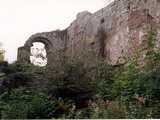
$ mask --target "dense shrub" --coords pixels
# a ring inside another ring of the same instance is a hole
[[[0,108],[1,118],[70,118],[116,118],[158,118],[160,113],[159,109],[160,103],[160,96],[159,98],[160,90],[160,68],[159,63],[149,69],[140,69],[136,61],[131,61],[127,64],[123,66],[112,66],[107,64],[105,60],[96,58],[94,59],[84,57],[87,62],[80,59],[73,59],[67,58],[56,65],[48,67],[36,67],[32,65],[28,64],[12,63],[14,64],[6,64],[0,67],[1,71],[3,77],[0,76],[1,93],[0,94]]]
[[[0,83],[1,92],[5,90],[10,90],[14,88],[22,87],[31,87],[36,88],[34,87],[41,89],[43,87],[45,90],[46,85],[48,81],[48,80],[45,76],[46,69],[47,68],[43,67],[34,66],[30,64],[23,64],[16,62],[15,63],[9,64],[4,66],[0,68],[3,74],[4,74],[3,78],[1,78],[1,85]]]
[[[32,75],[30,74],[25,73],[21,72],[16,72],[18,73],[13,73],[4,78],[2,83],[2,87],[7,90],[12,90],[10,89],[17,88],[23,86],[28,86],[30,81],[31,83],[32,81]]]
[[[94,76],[90,76],[90,68],[85,67],[84,63],[72,61],[71,63],[70,61],[66,63],[59,69],[53,70],[52,73],[52,79],[50,82],[50,94],[51,94],[57,98],[70,99],[74,101],[76,103],[77,107],[77,108],[87,106],[87,105],[86,101],[93,98],[93,97],[95,93],[95,83],[93,79],[91,78]]]
[[[96,82],[96,94],[105,100],[112,100],[113,98],[113,96],[111,92],[113,81],[113,77],[115,72],[115,68],[113,68],[113,66],[107,64],[106,61],[102,60],[101,61],[97,61],[97,64],[95,70],[95,78],[94,78]]]
[[[0,99],[0,115],[2,119],[40,119],[58,118],[62,118],[65,116],[69,116],[69,115],[71,112],[73,106],[72,102],[63,100],[64,99],[57,99],[52,97],[41,91],[38,91],[34,89],[18,88],[19,89],[15,89],[9,92],[4,92],[6,93],[1,94]]]
[[[18,88],[20,89],[14,89],[14,90],[10,92],[6,92],[2,94],[1,94],[0,98],[1,114],[1,118],[9,119],[7,118],[14,119],[22,118],[24,119],[28,118],[32,119],[37,118],[50,118],[50,116],[55,108],[55,106],[54,101],[50,101],[48,96],[42,92],[28,89],[22,88]]]

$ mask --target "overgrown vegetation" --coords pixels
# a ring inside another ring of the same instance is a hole
[[[65,57],[65,61],[61,61],[53,66],[49,67],[38,67],[28,64],[22,64],[16,62],[12,64],[8,64],[7,62],[1,62],[0,65],[0,115],[1,119],[19,119],[17,118],[26,119],[37,119],[44,118],[42,119],[53,118],[73,118],[77,119],[84,118],[93,118],[91,119],[100,118],[144,118],[159,118],[160,116],[160,65],[158,61],[160,60],[159,53],[158,51],[153,49],[153,41],[155,34],[150,33],[148,37],[148,44],[150,47],[148,51],[150,54],[146,53],[146,59],[150,62],[155,64],[149,64],[147,63],[144,69],[139,68],[136,60],[128,62],[125,66],[114,66],[108,65],[106,61],[102,58],[92,57],[94,58],[87,58],[88,56],[78,59]]]
[[[3,61],[4,59],[4,54],[5,52],[2,47],[2,44],[0,42],[0,61]]]

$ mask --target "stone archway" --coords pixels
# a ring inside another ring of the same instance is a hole
[[[34,41],[35,42],[39,42],[43,43],[46,47],[47,52],[48,51],[51,50],[53,46],[49,39],[44,37],[38,36],[36,37],[34,37],[30,39],[27,41],[26,42],[24,46],[29,47],[33,46]]]
[[[28,40],[26,42],[24,46],[19,48],[18,51],[18,59],[17,57],[18,61],[19,61],[27,63],[31,63],[30,59],[31,53],[31,48],[33,45],[33,43],[39,42],[44,44],[45,45],[46,55],[46,56],[48,60],[47,59],[47,64],[49,64],[50,58],[51,57],[49,57],[53,48],[53,46],[50,40],[47,38],[40,36],[34,36],[36,37],[32,37]]]

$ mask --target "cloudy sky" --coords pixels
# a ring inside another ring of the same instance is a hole
[[[39,32],[51,31],[54,30],[59,29],[63,29],[69,26],[69,25],[75,18],[77,13],[82,11],[87,10],[91,12],[94,12],[100,9],[105,6],[113,0],[0,0],[0,41],[3,45],[3,47],[6,51],[5,55],[5,59],[11,62],[15,60],[16,60],[17,53],[17,49],[18,47],[23,45],[26,40],[33,34]]]

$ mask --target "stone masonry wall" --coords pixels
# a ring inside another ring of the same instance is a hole
[[[105,36],[103,42],[104,51],[103,56],[107,59],[109,63],[114,65],[118,64],[122,64],[126,62],[128,58],[132,56],[143,46],[144,42],[144,36],[148,28],[153,24],[157,26],[157,46],[160,46],[160,30],[158,29],[160,22],[160,0],[116,0],[106,7],[98,11],[93,14],[86,11],[82,12],[78,14],[76,20],[73,21],[68,28],[62,31],[56,31],[40,33],[34,35],[29,38],[26,42],[24,46],[19,49],[18,54],[18,60],[22,61],[26,61],[29,52],[27,48],[32,46],[32,42],[43,42],[46,46],[47,51],[48,55],[48,64],[53,63],[52,58],[55,57],[55,53],[59,51],[64,51],[70,55],[74,55],[81,54],[80,51],[86,50],[91,48],[99,54],[102,50],[102,43],[100,43],[101,35],[99,31],[102,31]],[[26,55],[23,54],[27,51]]]

